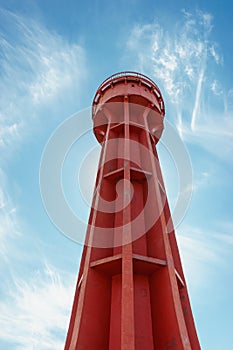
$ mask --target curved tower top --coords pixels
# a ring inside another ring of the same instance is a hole
[[[122,123],[125,121],[121,117],[123,114],[121,107],[123,108],[123,103],[127,98],[130,108],[130,113],[131,117],[129,121],[132,124],[145,128],[145,123],[142,119],[143,109],[149,108],[150,110],[147,120],[148,131],[156,138],[156,142],[160,138],[163,128],[163,118],[165,114],[165,108],[163,98],[161,92],[156,84],[151,79],[144,75],[136,72],[128,71],[124,72],[120,72],[110,76],[99,86],[94,97],[92,107],[92,115],[94,123],[94,132],[99,142],[103,141],[107,126],[108,123],[115,124]]]

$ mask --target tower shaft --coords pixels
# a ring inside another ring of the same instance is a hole
[[[189,350],[199,350],[200,347],[196,332],[184,276],[171,219],[167,198],[160,167],[156,146],[163,130],[164,104],[160,91],[153,81],[140,74],[128,72],[114,75],[106,80],[98,89],[93,104],[93,112],[94,132],[102,147],[92,205],[74,300],[70,323],[64,350],[166,350],[170,349]]]

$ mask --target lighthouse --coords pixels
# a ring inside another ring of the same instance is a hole
[[[156,147],[164,128],[165,107],[162,95],[156,84],[147,76],[134,72],[121,72],[111,76],[100,85],[95,95],[92,106],[93,131],[101,147],[101,152],[89,219],[68,331],[64,350],[200,350],[186,284],[179,253]]]

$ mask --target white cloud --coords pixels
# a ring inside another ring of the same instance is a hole
[[[55,269],[47,265],[43,271],[35,271],[34,275],[29,281],[14,279],[14,284],[6,300],[0,302],[0,339],[6,342],[13,343],[12,347],[16,350],[29,350],[34,349],[47,350],[58,350],[64,348],[65,336],[67,331],[74,291],[74,285],[70,282],[75,278],[68,275],[61,276]]]
[[[217,75],[217,71],[223,68],[223,58],[220,52],[219,45],[212,38],[212,31],[214,18],[211,14],[198,11],[191,13],[183,10],[183,18],[174,24],[172,30],[166,30],[162,24],[156,23],[137,25],[132,30],[127,43],[127,55],[135,59],[135,68],[153,77],[163,91],[169,116],[176,125],[181,137],[187,141],[198,145],[229,162],[229,155],[233,152],[232,129],[232,108],[233,102],[231,90],[227,91],[221,81],[222,77]]]
[[[223,64],[223,58],[218,52],[218,51],[216,43],[214,43],[210,46],[209,51],[211,55],[212,55],[215,60],[216,63],[219,64]]]
[[[208,152],[213,154],[226,163],[229,163],[231,166],[232,161],[233,143],[233,121],[231,113],[217,113],[216,111],[212,111],[212,113],[208,112],[208,114],[202,116],[202,120],[200,120],[199,124],[195,126],[195,131],[191,130],[188,124],[182,121],[182,126],[180,126],[182,136],[184,140],[188,143],[198,145]]]
[[[8,125],[3,123],[1,126],[0,133],[0,148],[3,147],[1,148],[8,146],[11,142],[13,139],[15,142],[19,139],[20,135],[21,124],[15,122]]]
[[[55,48],[42,47],[42,44],[39,50],[41,50],[38,64],[40,68],[40,73],[34,81],[29,86],[29,91],[35,103],[43,103],[53,98],[63,90],[73,86],[74,79],[77,83],[77,78],[82,79],[83,70],[78,71],[84,63],[84,51],[79,45],[63,45],[61,39],[57,38],[57,42],[54,44]]]
[[[195,99],[194,107],[193,109],[191,121],[191,128],[193,131],[196,125],[196,121],[199,114],[200,102],[202,87],[204,77],[205,69],[203,66],[202,68],[199,75],[197,83]]]
[[[40,120],[46,123],[47,118],[51,118],[51,116],[45,115],[43,108],[47,107],[47,113],[54,111],[59,111],[70,105],[71,100],[74,105],[80,101],[81,88],[82,84],[86,77],[87,72],[85,60],[85,52],[82,46],[76,43],[70,43],[66,41],[59,35],[54,32],[47,30],[45,26],[33,19],[1,9],[0,12],[0,20],[3,24],[4,29],[0,33],[0,60],[1,64],[0,77],[1,77],[0,84],[1,93],[0,102],[0,146],[5,148],[10,146],[15,147],[17,142],[23,140],[35,127],[36,121]]]
[[[11,241],[9,238],[20,232],[20,226],[16,211],[12,210],[14,206],[8,190],[12,184],[7,183],[6,165],[9,161],[12,151],[17,150],[22,142],[35,137],[41,128],[45,128],[54,114],[56,118],[64,118],[62,112],[69,113],[69,108],[73,101],[74,107],[81,97],[81,86],[86,76],[85,50],[77,43],[70,43],[54,32],[48,31],[43,24],[31,18],[5,10],[0,9],[0,20],[2,25],[0,29],[0,140],[1,159],[0,165],[3,170],[0,173],[0,217],[1,221],[0,234],[0,252],[6,259],[9,245]],[[17,173],[13,175],[17,178]]]
[[[166,92],[169,96],[173,103],[183,102],[187,95],[186,92],[191,93],[194,85],[198,85],[200,74],[198,73],[202,70],[204,75],[207,60],[213,56],[216,62],[220,62],[220,55],[217,51],[217,45],[208,39],[212,28],[212,16],[207,13],[203,13],[199,11],[194,15],[184,11],[184,17],[183,21],[175,26],[175,30],[170,32],[166,30],[158,23],[139,25],[133,28],[127,44],[128,50],[134,50],[138,52],[142,52],[139,57],[139,64],[145,72],[151,71],[156,80],[162,83]]]
[[[20,225],[17,216],[17,210],[13,205],[9,196],[6,189],[7,188],[7,184],[5,176],[2,170],[0,168],[0,181],[2,185],[2,188],[0,188],[0,223],[1,221],[0,230],[0,256],[7,260],[8,260],[8,248],[9,242],[12,237],[20,235]]]
[[[213,230],[199,227],[184,225],[177,230],[177,237],[186,277],[190,286],[195,289],[204,288],[204,284],[206,283],[210,284],[214,282],[214,276],[229,268],[229,260],[226,259],[231,255],[233,244],[233,236],[232,234],[233,222],[225,223],[217,223],[216,221]]]
[[[86,77],[85,51],[81,46],[75,43],[70,43],[54,32],[47,30],[43,24],[31,18],[5,10],[0,9],[0,20],[1,24],[0,33],[0,142],[1,159],[0,165],[2,169],[0,173],[0,218],[1,222],[0,233],[0,253],[6,260],[12,245],[12,238],[21,231],[21,224],[19,216],[15,207],[21,206],[9,195],[14,195],[12,184],[8,182],[6,164],[9,164],[10,156],[19,149],[21,143],[35,138],[41,129],[45,130],[54,116],[58,119],[66,117],[62,113],[69,113],[70,105],[76,106],[81,97],[81,86]],[[11,175],[15,177],[17,183],[17,172]],[[22,167],[26,166],[25,162]]]
[[[15,265],[18,261],[20,249],[14,245],[12,239],[19,235],[26,238],[26,232],[21,233],[23,227],[28,229],[28,224],[21,223],[17,208],[9,193],[14,193],[12,186],[8,181],[5,164],[9,164],[9,155],[19,147],[23,141],[36,136],[39,128],[45,128],[51,118],[62,118],[67,117],[71,107],[78,108],[82,97],[82,85],[86,78],[85,50],[78,43],[70,43],[54,32],[47,30],[45,26],[31,18],[0,9],[1,30],[0,35],[0,133],[1,164],[2,169],[0,173],[0,253],[5,262],[1,269],[1,280],[7,283],[1,283],[0,320],[0,340],[9,343],[9,347],[18,350],[36,349],[51,350],[63,349],[70,313],[74,286],[70,283],[71,277],[67,275],[59,275],[56,270],[47,266],[44,271],[37,271],[33,278],[23,280],[16,276],[12,286],[9,273],[16,270]],[[23,270],[25,261],[24,254],[20,254],[21,259],[18,268]],[[32,257],[33,263],[38,263],[37,259]],[[11,261],[11,253],[15,257]],[[72,281],[76,280],[72,275]]]
[[[215,78],[211,85],[211,89],[214,95],[219,96],[223,95],[223,92],[220,82],[217,80]]]

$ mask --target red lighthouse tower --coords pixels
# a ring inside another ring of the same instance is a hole
[[[102,147],[92,205],[75,295],[70,323],[64,350],[167,350],[171,349],[184,350],[199,350],[200,347],[196,332],[185,281],[173,228],[171,222],[170,213],[156,149],[156,145],[163,131],[164,105],[161,93],[153,81],[141,74],[130,72],[123,72],[111,76],[100,85],[94,98],[92,112],[95,134]]]

